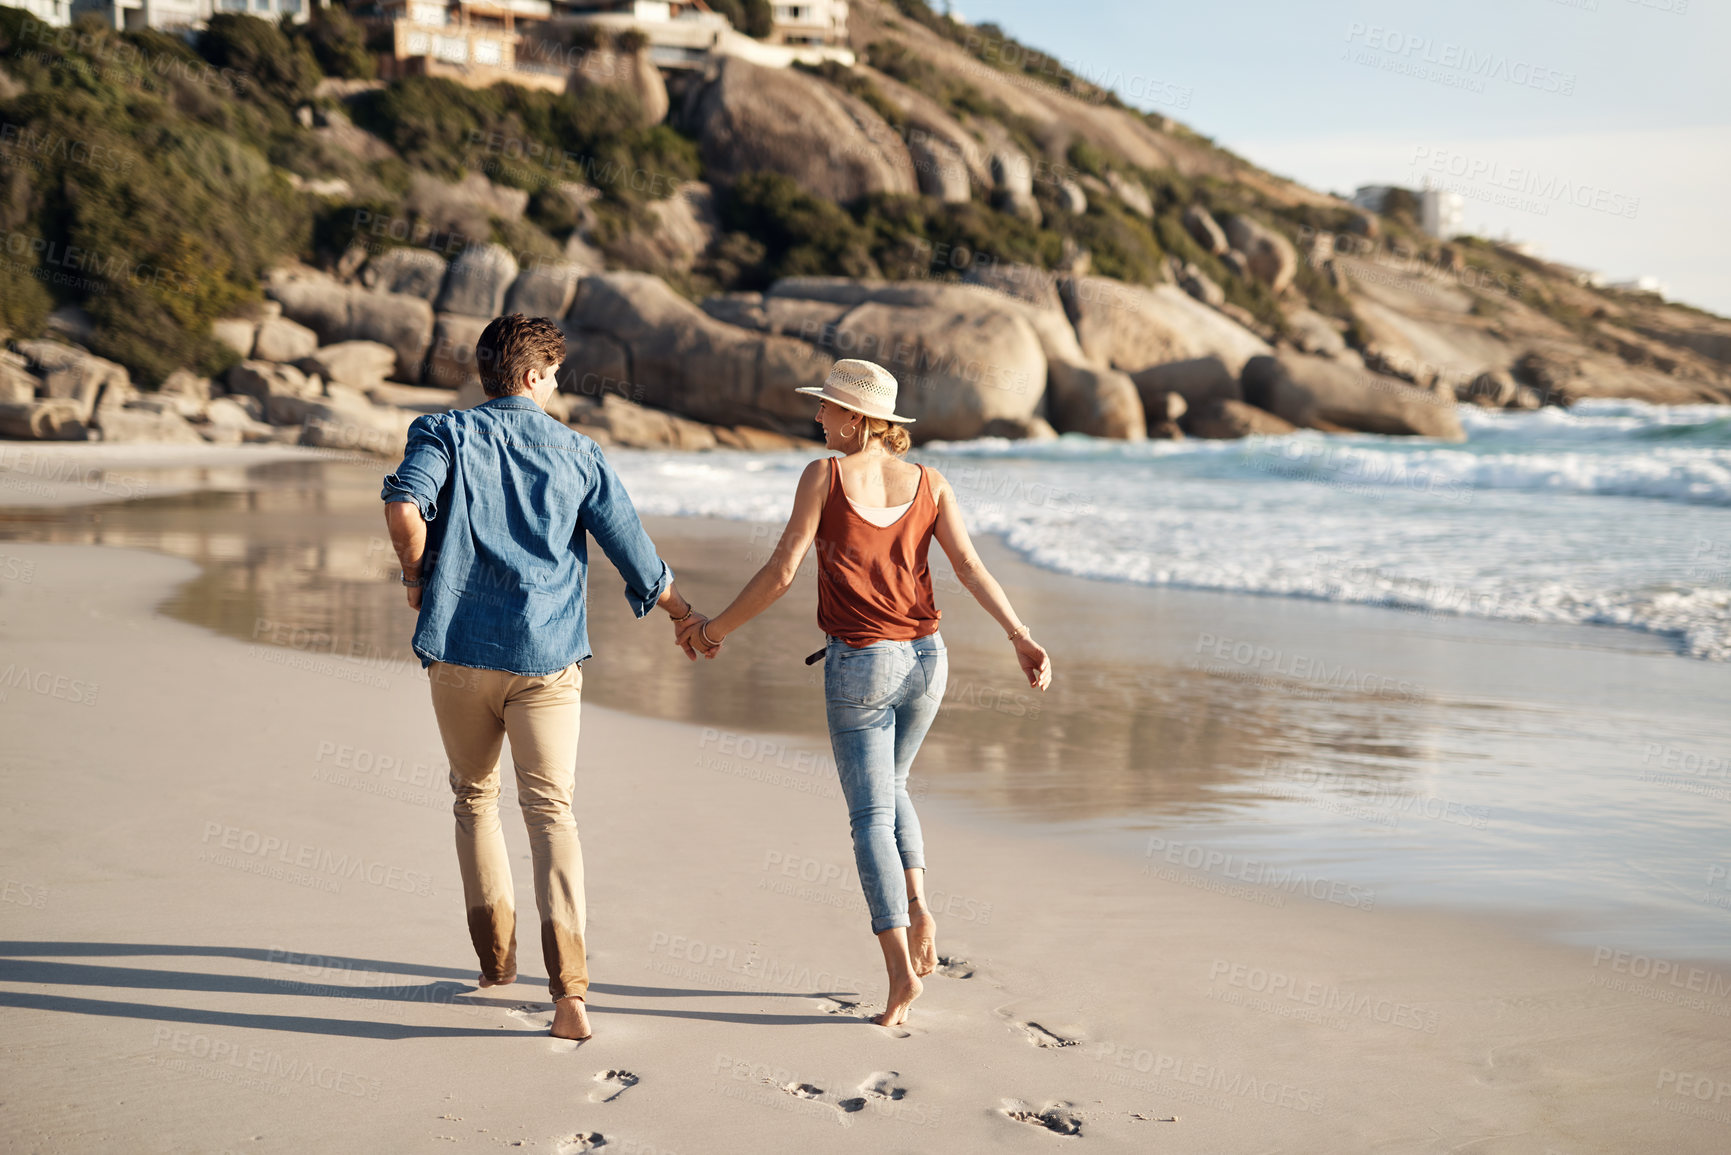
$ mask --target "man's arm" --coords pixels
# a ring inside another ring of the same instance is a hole
[[[449,476],[450,464],[449,451],[437,433],[438,419],[432,415],[425,415],[411,423],[404,458],[396,471],[385,478],[381,492],[389,535],[407,581],[422,581],[428,522],[438,515],[438,498]],[[417,586],[407,589],[409,607],[419,610],[423,590]]]
[[[637,618],[647,615],[653,607],[661,608],[677,621],[691,617],[692,607],[678,590],[671,570],[659,556],[621,482],[603,456],[595,454],[595,478],[584,499],[577,533],[589,532],[626,583],[625,595]],[[698,654],[688,642],[675,640],[693,661]]]
[[[411,500],[399,499],[385,504],[385,514],[389,536],[400,563],[405,581],[416,582],[421,581],[421,567],[424,556],[427,536],[427,525],[418,506]],[[410,608],[419,610],[422,599],[422,586],[407,586],[407,598]]]

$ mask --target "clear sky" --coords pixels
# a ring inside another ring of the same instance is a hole
[[[1467,231],[1537,243],[1548,258],[1599,270],[1614,279],[1657,275],[1671,296],[1731,317],[1731,5],[1725,0],[1386,0],[1208,0],[1181,4],[1143,0],[959,0],[954,10],[972,22],[996,21],[1017,38],[1060,57],[1077,73],[1115,88],[1130,103],[1161,110],[1271,171],[1344,195],[1366,183],[1420,184],[1426,176],[1463,195]]]

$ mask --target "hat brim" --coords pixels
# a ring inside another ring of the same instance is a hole
[[[885,415],[865,412],[857,406],[841,400],[829,394],[821,387],[800,387],[795,389],[796,393],[813,396],[829,403],[862,415],[901,424],[912,424],[917,419],[895,414]]]

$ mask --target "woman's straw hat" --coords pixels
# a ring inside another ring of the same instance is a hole
[[[858,359],[843,359],[835,362],[823,386],[797,388],[796,393],[814,396],[866,416],[897,423],[912,423],[915,419],[894,413],[899,386],[894,376],[878,364]]]

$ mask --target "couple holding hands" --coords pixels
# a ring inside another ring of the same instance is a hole
[[[708,618],[684,599],[596,443],[545,413],[565,351],[564,335],[550,320],[513,315],[493,320],[477,342],[477,362],[488,401],[474,408],[420,417],[411,425],[404,460],[383,484],[386,519],[417,621],[412,646],[426,668],[455,798],[456,841],[469,927],[484,988],[516,981],[514,890],[498,812],[501,743],[508,734],[532,856],[543,956],[556,1009],[553,1036],[589,1038],[583,866],[572,808],[583,662],[589,657],[584,596],[590,537],[625,580],[627,598],[639,618],[660,607],[674,620],[677,642],[691,658],[714,658],[731,635],[787,592],[808,549],[818,549],[818,623],[825,636],[825,707],[841,788],[848,807],[857,867],[890,986],[879,1025],[901,1024],[936,963],[935,922],[925,903],[923,842],[907,787],[909,768],[941,704],[948,668],[926,556],[935,536],[963,585],[1004,629],[1030,686],[1044,691],[1052,679],[1049,662],[970,543],[955,494],[939,472],[904,460],[909,419],[895,413],[897,382],[882,366],[859,360],[837,361],[823,387],[797,390],[815,396],[826,447],[842,455],[813,461],[800,476],[791,516],[771,557],[726,609]]]

